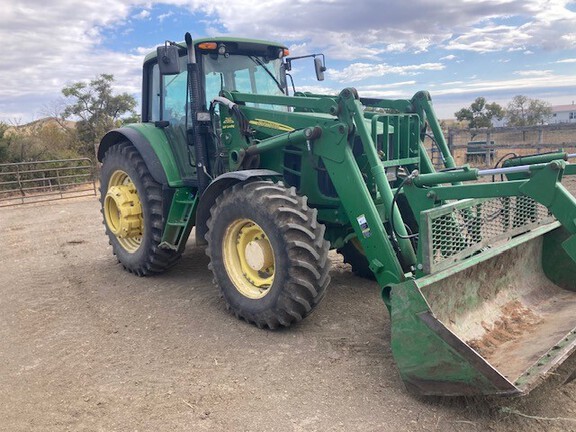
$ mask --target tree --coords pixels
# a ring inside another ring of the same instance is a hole
[[[84,82],[76,82],[62,89],[62,95],[74,101],[65,107],[62,114],[62,119],[77,118],[81,119],[76,124],[79,139],[85,146],[83,153],[92,152],[93,147],[107,131],[119,126],[122,122],[122,117],[127,114],[134,118],[135,114],[136,100],[128,92],[113,96],[112,87],[115,78],[110,74],[101,74],[88,83]]]
[[[0,121],[0,163],[8,162],[9,156],[9,150],[11,141],[9,137],[5,136],[9,126],[7,123]]]
[[[52,159],[60,159],[78,157],[77,147],[77,143],[72,136],[64,131],[53,118],[46,118],[23,125],[15,120],[9,124],[0,122],[0,163],[12,163],[32,161]]]
[[[488,128],[493,126],[492,120],[495,118],[501,120],[504,116],[504,109],[498,104],[494,102],[492,103],[487,103],[485,97],[479,97],[467,108],[463,108],[454,114],[458,121],[467,121],[469,129]]]
[[[507,124],[510,126],[531,126],[544,123],[552,114],[552,109],[549,103],[536,99],[531,99],[526,96],[520,95],[516,95],[507,106],[506,114]]]

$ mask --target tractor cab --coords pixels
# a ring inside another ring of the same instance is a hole
[[[218,159],[222,152],[218,145],[224,121],[232,122],[232,118],[220,119],[220,104],[211,102],[224,93],[239,93],[257,96],[285,96],[289,94],[288,73],[292,68],[292,61],[313,56],[317,79],[323,79],[324,57],[320,54],[288,58],[289,51],[286,46],[271,42],[236,38],[213,38],[195,40],[189,49],[185,43],[167,42],[148,55],[144,61],[142,120],[164,130],[171,151],[174,155],[180,177],[186,185],[197,186],[199,176],[205,187],[208,179],[224,172],[226,163]],[[278,104],[246,101],[244,105],[252,108],[284,112],[288,112],[292,109],[284,104]],[[203,159],[201,173],[197,168],[199,159]],[[292,92],[296,91],[292,80]]]
[[[200,79],[201,105],[204,110],[208,110],[211,101],[223,91],[237,92],[264,95],[283,95],[287,93],[286,71],[283,58],[288,54],[288,49],[284,46],[266,42],[226,38],[215,38],[210,40],[202,39],[195,41],[194,55]],[[163,121],[179,122],[185,117],[187,103],[186,98],[190,96],[188,87],[187,50],[184,44],[168,43],[146,57],[144,68],[143,97],[143,120],[152,122]]]

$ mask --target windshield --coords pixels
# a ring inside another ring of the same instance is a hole
[[[236,55],[232,54],[227,57],[222,55],[210,54],[203,56],[203,67],[205,76],[207,105],[217,96],[221,90],[268,95],[284,95],[281,83],[280,72],[282,63],[282,59],[270,60],[262,56],[248,55]],[[286,110],[286,107],[274,106],[259,104],[246,104],[262,108]]]

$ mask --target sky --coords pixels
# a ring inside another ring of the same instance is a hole
[[[145,55],[166,40],[182,41],[187,30],[195,37],[228,36],[256,38],[281,42],[289,47],[291,56],[325,53],[327,70],[325,81],[316,82],[311,61],[294,63],[293,74],[297,90],[337,94],[344,87],[355,86],[362,97],[409,98],[419,90],[429,90],[439,118],[453,118],[454,113],[480,96],[504,106],[517,94],[546,101],[553,105],[564,105],[576,102],[576,0],[354,0],[164,0],[11,0],[1,0],[0,37],[3,46],[0,64],[0,121],[22,124],[54,114],[66,102],[60,93],[63,87],[76,81],[88,81],[103,73],[114,74],[116,92],[128,92],[139,100],[142,61]]]

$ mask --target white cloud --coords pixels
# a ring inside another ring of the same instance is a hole
[[[374,98],[394,99],[401,98],[408,98],[414,95],[413,94],[405,91],[400,92],[398,91],[376,90],[369,90],[361,93],[361,97]]]
[[[413,46],[415,49],[415,53],[419,53],[428,51],[428,48],[433,44],[433,40],[431,38],[425,37],[427,38],[421,38],[414,42]]]
[[[429,51],[432,46],[444,46],[449,49],[489,52],[529,46],[557,49],[576,47],[576,34],[573,29],[576,21],[576,13],[569,8],[574,0],[464,0],[449,2],[437,0],[413,0],[409,2],[395,2],[387,8],[379,0],[363,0],[352,3],[346,0],[328,0],[313,2],[306,0],[271,0],[256,2],[249,0],[212,0],[208,5],[202,0],[178,0],[188,4],[192,10],[207,12],[216,23],[230,33],[258,35],[284,40],[307,40],[311,46],[325,50],[334,58],[350,59],[371,58],[385,52],[405,51],[418,52]],[[351,51],[335,49],[350,47],[345,41],[354,41],[357,50]]]
[[[547,75],[543,76],[531,76],[514,79],[502,80],[481,80],[466,82],[459,86],[455,86],[448,89],[435,91],[435,95],[460,94],[468,94],[470,93],[478,95],[499,91],[518,92],[525,89],[539,89],[564,88],[572,91],[576,86],[576,76],[572,75]]]
[[[307,92],[317,94],[333,95],[337,95],[341,89],[335,89],[331,87],[322,86],[316,85],[300,85],[296,87],[296,91],[301,92]]]
[[[133,17],[136,19],[140,19],[140,20],[144,19],[149,18],[151,14],[149,10],[144,9]]]
[[[548,76],[552,75],[553,70],[526,70],[524,71],[516,71],[514,72],[516,75],[529,77],[532,76],[536,77],[543,76]]]
[[[455,55],[452,54],[445,56],[439,59],[442,60],[446,60],[450,61],[455,59],[458,57]]]
[[[405,51],[407,46],[406,43],[400,42],[396,43],[391,43],[386,46],[385,51],[388,52],[400,52]]]
[[[392,66],[385,63],[376,64],[360,63],[353,63],[342,70],[328,69],[327,73],[329,77],[340,82],[354,82],[373,77],[379,77],[390,74],[407,75],[414,75],[421,71],[439,71],[446,67],[440,63],[428,63],[400,66]]]
[[[410,80],[412,81],[407,81],[391,83],[372,85],[363,85],[356,87],[360,91],[373,91],[387,89],[393,87],[407,87],[415,85],[418,81]]]
[[[576,58],[571,58],[567,59],[564,59],[556,61],[556,63],[576,63]]]
[[[171,11],[168,12],[163,14],[158,15],[157,20],[161,23],[166,19],[173,16],[175,14]]]
[[[453,39],[446,44],[446,49],[451,50],[459,50],[480,52],[481,53],[517,49],[530,42],[532,36],[521,28],[501,25],[495,26],[492,25],[481,28],[475,28],[464,34]]]
[[[576,33],[572,33],[570,34],[566,34],[561,36],[562,41],[566,43],[568,46],[572,47],[576,45]]]
[[[302,43],[298,44],[292,44],[288,47],[290,52],[290,56],[294,56],[307,55],[309,52],[308,47],[306,43]]]

